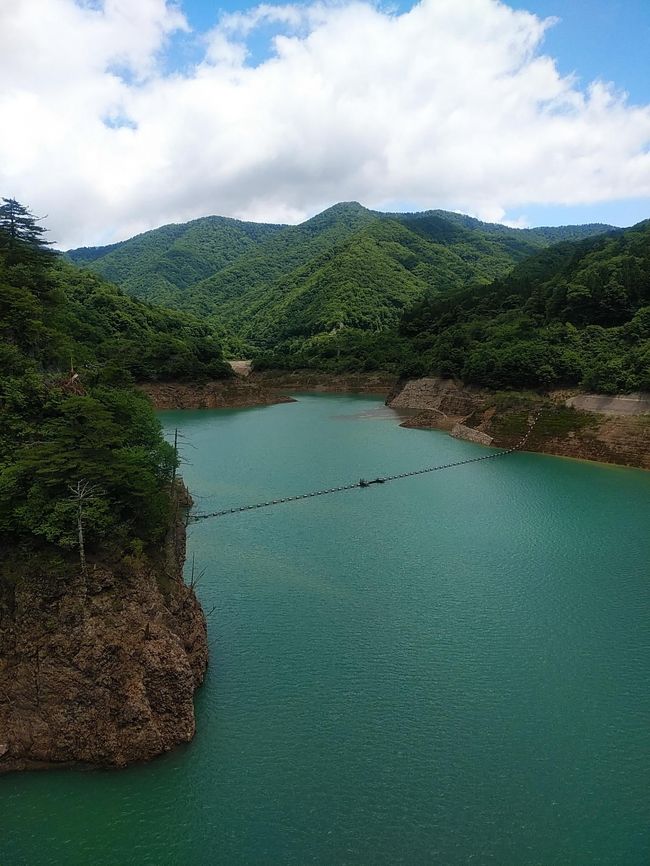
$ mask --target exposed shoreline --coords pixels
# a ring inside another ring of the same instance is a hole
[[[244,408],[293,402],[292,398],[255,381],[237,377],[235,378],[198,383],[177,382],[143,383],[136,386],[148,396],[156,410],[191,409],[211,409]]]
[[[540,418],[526,445],[526,451],[650,470],[650,412],[638,411],[646,407],[647,394],[634,397],[635,409],[631,412],[626,398],[620,411],[616,411],[616,398],[582,394],[576,391],[494,393],[484,389],[468,388],[455,381],[438,378],[424,378],[401,383],[387,401],[388,406],[417,410],[417,414],[403,423],[403,427],[447,430],[452,435],[482,444],[505,448],[512,447],[524,431],[530,414],[537,409],[542,409]],[[576,402],[588,405],[605,405],[602,411],[586,411],[575,407]]]
[[[466,386],[458,382],[434,377],[401,381],[395,375],[380,373],[332,374],[310,371],[266,371],[203,384],[175,383],[150,383],[139,386],[150,397],[155,409],[243,408],[293,402],[292,392],[369,394],[383,397],[388,407],[410,411],[411,415],[401,423],[404,428],[438,429],[479,444],[510,448],[524,430],[530,411],[543,407],[542,418],[527,445],[527,451],[650,470],[650,396],[642,394],[617,398],[583,394],[577,390],[549,392],[514,392],[496,393]]]
[[[373,394],[385,398],[396,386],[398,377],[388,374],[348,374],[336,375],[311,371],[297,372],[270,371],[203,383],[169,382],[139,384],[138,388],[147,395],[156,410],[188,409],[246,408],[292,402],[291,391],[310,391],[316,393],[358,393]]]

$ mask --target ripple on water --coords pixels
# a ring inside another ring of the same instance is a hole
[[[211,616],[212,660],[206,684],[197,696],[198,733],[195,742],[149,765],[118,773],[57,773],[4,778],[0,861],[15,864],[308,864],[369,866],[445,864],[637,866],[650,861],[648,728],[650,475],[525,453],[343,494],[317,497],[195,525],[190,531],[190,549],[205,574],[198,591]],[[201,510],[225,508],[338,486],[347,479],[392,474],[482,454],[479,448],[434,431],[404,430],[376,399],[302,395],[299,402],[252,411],[162,413],[167,430],[178,426],[194,448],[184,474]]]

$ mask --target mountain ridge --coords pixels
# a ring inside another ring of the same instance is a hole
[[[394,326],[405,308],[429,294],[447,293],[473,282],[485,284],[506,273],[516,264],[561,237],[589,237],[610,228],[597,224],[559,228],[519,229],[481,222],[470,216],[438,210],[402,214],[373,211],[356,202],[341,202],[295,226],[243,222],[221,217],[206,217],[183,224],[171,224],[105,248],[83,248],[67,252],[70,259],[114,282],[136,297],[210,318],[216,327],[224,327],[246,344],[265,346],[296,332],[308,336],[346,325],[374,330]],[[299,311],[302,322],[300,328],[287,319]]]

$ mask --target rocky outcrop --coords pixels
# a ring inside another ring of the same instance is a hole
[[[251,374],[252,370],[252,360],[240,359],[242,360],[230,360],[228,363],[235,374],[243,378],[245,378]]]
[[[449,430],[458,420],[467,416],[483,403],[481,392],[474,389],[465,388],[454,380],[430,377],[405,381],[397,391],[389,397],[388,405],[396,409],[415,409],[431,413],[439,419],[437,425]]]
[[[495,394],[483,389],[465,387],[460,382],[432,377],[402,382],[386,402],[393,408],[418,410],[401,425],[407,427],[446,430],[457,436],[477,442],[506,448],[515,445],[524,433],[531,413],[536,408],[544,408],[540,418],[526,445],[526,450],[635,467],[650,469],[650,411],[644,395],[632,395],[616,398],[570,392]],[[579,410],[578,406],[591,407],[590,411]]]
[[[170,534],[164,550],[157,556],[133,555],[116,564],[89,563],[85,576],[74,566],[60,567],[56,573],[33,562],[16,563],[0,578],[0,771],[76,763],[116,766],[149,759],[193,737],[195,729],[193,694],[204,677],[208,656],[205,617],[191,587],[182,582],[182,566],[185,554],[185,528],[180,520]]]
[[[276,390],[249,378],[234,378],[198,384],[176,382],[154,383],[145,383],[138,386],[140,390],[147,394],[155,408],[159,410],[186,409],[242,408],[292,402],[292,398],[282,394]]]
[[[450,435],[458,439],[472,442],[486,446],[490,446],[493,442],[493,438],[487,434],[478,430],[459,423],[455,423],[450,432]]]
[[[590,413],[575,411],[575,416],[569,416],[574,423],[573,429],[564,429],[564,423],[559,431],[554,430],[554,418],[565,418],[561,407],[545,411],[540,420],[540,427],[531,436],[525,450],[573,458],[640,468],[650,470],[650,415],[636,416],[600,416]],[[516,435],[496,435],[494,444],[500,447],[507,447],[516,442]]]

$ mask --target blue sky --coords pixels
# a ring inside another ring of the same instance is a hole
[[[575,75],[583,87],[593,80],[604,80],[627,92],[632,103],[647,104],[650,100],[650,0],[509,0],[510,7],[531,12],[543,18],[554,18],[558,20],[546,33],[543,50],[555,59],[562,75]],[[506,215],[509,220],[524,214],[531,225],[597,222],[625,226],[650,217],[650,199],[641,197],[584,205],[541,205],[526,203]],[[246,10],[257,4],[236,1],[218,3],[211,0],[183,0],[180,4],[195,35],[214,27],[221,14]],[[268,37],[275,31],[267,29],[255,35],[251,43],[251,62],[258,62],[268,56]],[[196,47],[192,49],[193,37],[180,37],[170,60],[181,65],[195,55]],[[378,4],[384,7],[404,11],[412,8],[412,3],[398,2]],[[412,205],[407,201],[396,203],[408,210]]]
[[[629,93],[632,100],[645,103],[650,99],[650,0],[510,0],[508,6],[532,12],[542,17],[553,17],[560,20],[548,33],[545,42],[546,50],[558,60],[561,73],[568,74],[574,72],[585,82],[600,78],[614,82]],[[247,10],[257,4],[238,2],[214,2],[210,0],[181,0],[180,5],[193,29],[200,32],[215,26],[221,13]],[[415,4],[399,2],[379,4],[386,7],[405,11]]]
[[[633,102],[647,103],[650,95],[650,0],[533,0],[529,2],[515,1],[508,4],[514,8],[525,9],[544,17],[555,17],[561,20],[547,33],[545,45],[548,52],[558,60],[560,70],[566,74],[574,72],[585,82],[600,78],[614,82],[629,93]]]
[[[576,74],[584,83],[597,79],[610,81],[628,93],[632,102],[642,104],[650,101],[650,0],[534,0],[534,2],[510,2],[513,8],[525,9],[544,17],[554,17],[561,20],[546,34],[545,49],[556,59],[562,74]],[[577,207],[541,207],[529,204],[525,208],[526,214],[533,224],[564,222],[568,223],[603,222],[618,225],[630,225],[650,217],[650,200],[641,198]]]
[[[355,200],[377,210],[449,209],[471,214],[483,220],[525,226],[596,222],[627,226],[650,216],[650,0],[424,0],[418,5],[335,0],[263,5],[183,0],[19,0],[4,17],[0,33],[0,99],[9,136],[0,137],[0,192],[27,202],[36,213],[48,213],[52,234],[63,247],[109,243],[162,224],[215,214],[256,221],[297,223],[339,201]]]

